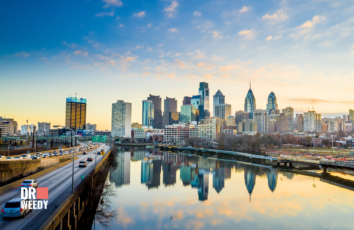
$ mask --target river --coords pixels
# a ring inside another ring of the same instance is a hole
[[[95,216],[91,229],[231,229],[354,229],[353,223],[354,203],[352,190],[328,183],[319,178],[286,172],[274,168],[258,165],[251,165],[246,162],[226,161],[200,157],[182,153],[175,153],[153,150],[124,148],[118,152],[116,158],[117,164],[112,165],[107,176],[106,187],[100,203],[97,208],[101,212]],[[349,181],[354,180],[353,176],[340,173],[330,173],[334,176],[338,176]]]

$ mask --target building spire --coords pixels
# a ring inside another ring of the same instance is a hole
[[[250,82],[250,90],[251,88],[251,80]]]

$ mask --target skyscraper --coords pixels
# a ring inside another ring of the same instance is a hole
[[[230,115],[231,117],[231,105],[229,104],[220,104],[214,107],[215,110],[214,113],[215,118],[216,117],[218,117],[224,120],[225,122],[226,120]]]
[[[194,106],[189,104],[190,105],[185,105],[181,106],[180,121],[183,122],[187,122],[196,121],[196,110]]]
[[[282,113],[284,113],[287,118],[287,122],[288,128],[287,127],[288,132],[293,132],[294,130],[294,122],[293,124],[294,118],[294,109],[291,107],[287,107],[284,109],[282,109]]]
[[[250,84],[250,88],[246,96],[245,100],[244,111],[248,112],[249,114],[249,118],[252,119],[253,119],[253,111],[256,110],[256,100],[253,94],[253,92],[251,88],[251,82]]]
[[[249,118],[249,113],[244,111],[239,110],[239,112],[238,110],[235,114],[235,121],[236,125],[238,125],[240,121],[241,123],[243,119],[249,119],[250,117]]]
[[[38,122],[38,134],[41,135],[49,135],[49,132],[51,124],[49,121],[49,123],[47,122]]]
[[[275,94],[272,92],[271,92],[268,97],[267,106],[267,112],[269,116],[271,114],[271,110],[276,109],[278,109],[277,99]]]
[[[223,104],[225,104],[225,97],[219,89],[213,97],[213,116],[216,116],[216,112],[215,110],[216,106]]]
[[[161,129],[163,128],[162,126],[163,120],[161,106],[161,100],[160,96],[155,96],[150,94],[147,100],[149,100],[153,101],[154,107],[154,125],[153,127],[157,129]]]
[[[142,126],[145,126],[150,127],[150,126],[154,127],[154,105],[153,101],[149,100],[143,100],[142,103]]]
[[[199,106],[199,118],[201,119],[205,119],[203,118],[208,117],[210,116],[209,101],[209,92],[208,83],[204,82],[200,82],[199,91],[199,95],[201,95],[202,100],[200,105]]]
[[[183,105],[187,105],[191,104],[191,101],[192,97],[186,96],[185,96],[183,100]]]
[[[161,128],[165,128],[166,125],[169,125],[173,123],[171,122],[170,124],[171,119],[173,120],[177,118],[175,117],[178,116],[177,107],[177,100],[174,98],[170,98],[166,97],[165,101],[164,99],[164,104],[163,121],[163,127]],[[178,118],[176,119],[178,120],[180,119]]]
[[[265,110],[254,110],[254,113],[253,120],[257,122],[257,132],[262,133],[267,133],[268,129],[267,122],[268,121],[267,116],[267,111]]]
[[[66,126],[74,130],[79,129],[85,129],[86,121],[86,110],[87,108],[86,99],[74,97],[69,97],[67,98],[66,99],[66,113],[65,126]]]
[[[118,100],[117,103],[113,103],[112,106],[112,115],[111,136],[113,137],[117,137],[115,136],[122,137],[131,137],[131,118],[132,104],[127,102],[124,102],[124,100]]]

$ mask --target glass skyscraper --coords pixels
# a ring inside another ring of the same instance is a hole
[[[125,102],[122,100],[118,100],[117,103],[113,103],[112,106],[112,117],[111,136],[114,137],[131,137],[131,120],[132,104],[127,102]]]
[[[249,113],[249,118],[252,119],[253,119],[253,111],[256,110],[256,100],[253,94],[253,92],[251,88],[251,84],[250,83],[250,88],[246,96],[245,101],[244,110]]]
[[[181,105],[180,121],[185,123],[187,122],[196,121],[196,110],[194,105],[183,105],[182,107]]]
[[[73,97],[69,97],[67,98],[66,99],[66,113],[65,126],[66,126],[74,130],[79,129],[85,129],[86,123],[86,110],[87,108],[86,99]]]
[[[213,97],[213,116],[216,116],[216,106],[218,106],[222,104],[225,104],[225,97],[219,89]]]
[[[267,111],[268,115],[270,115],[272,110],[274,109],[278,109],[277,99],[275,94],[272,92],[271,92],[268,97],[267,106]]]
[[[209,100],[209,92],[208,83],[204,82],[200,82],[199,93],[200,96],[201,94],[202,99],[198,109],[199,109],[199,115],[200,119],[202,119],[206,117],[210,117]]]
[[[153,101],[149,100],[143,100],[142,103],[142,126],[152,127],[156,128],[154,122],[154,105]]]

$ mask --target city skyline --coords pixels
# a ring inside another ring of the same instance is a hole
[[[242,110],[248,82],[252,80],[252,89],[257,102],[257,109],[265,109],[267,98],[271,90],[276,94],[279,108],[294,107],[294,114],[314,108],[317,112],[328,117],[347,114],[354,104],[352,87],[354,80],[352,67],[354,48],[352,40],[354,22],[352,15],[354,5],[352,1],[331,2],[319,1],[277,1],[211,2],[199,1],[187,2],[181,1],[141,2],[129,3],[123,1],[98,1],[58,2],[51,14],[47,14],[40,2],[32,3],[21,1],[22,7],[18,10],[15,2],[1,2],[0,7],[5,11],[1,16],[5,22],[1,27],[5,34],[1,40],[0,58],[2,65],[0,72],[2,82],[5,86],[0,96],[7,99],[0,102],[1,116],[15,119],[20,127],[26,123],[49,122],[54,125],[64,125],[65,106],[62,98],[72,97],[77,93],[78,97],[87,99],[87,122],[94,123],[101,130],[110,129],[111,104],[119,100],[130,101],[133,107],[132,122],[141,122],[141,101],[151,94],[177,99],[179,111],[184,96],[196,95],[198,82],[208,82],[211,96],[220,89],[227,98],[227,103],[232,105],[232,113]],[[70,4],[70,11],[65,14],[60,13]],[[35,16],[22,20],[30,12]],[[25,35],[27,39],[17,39]],[[210,110],[214,107],[210,102]]]

